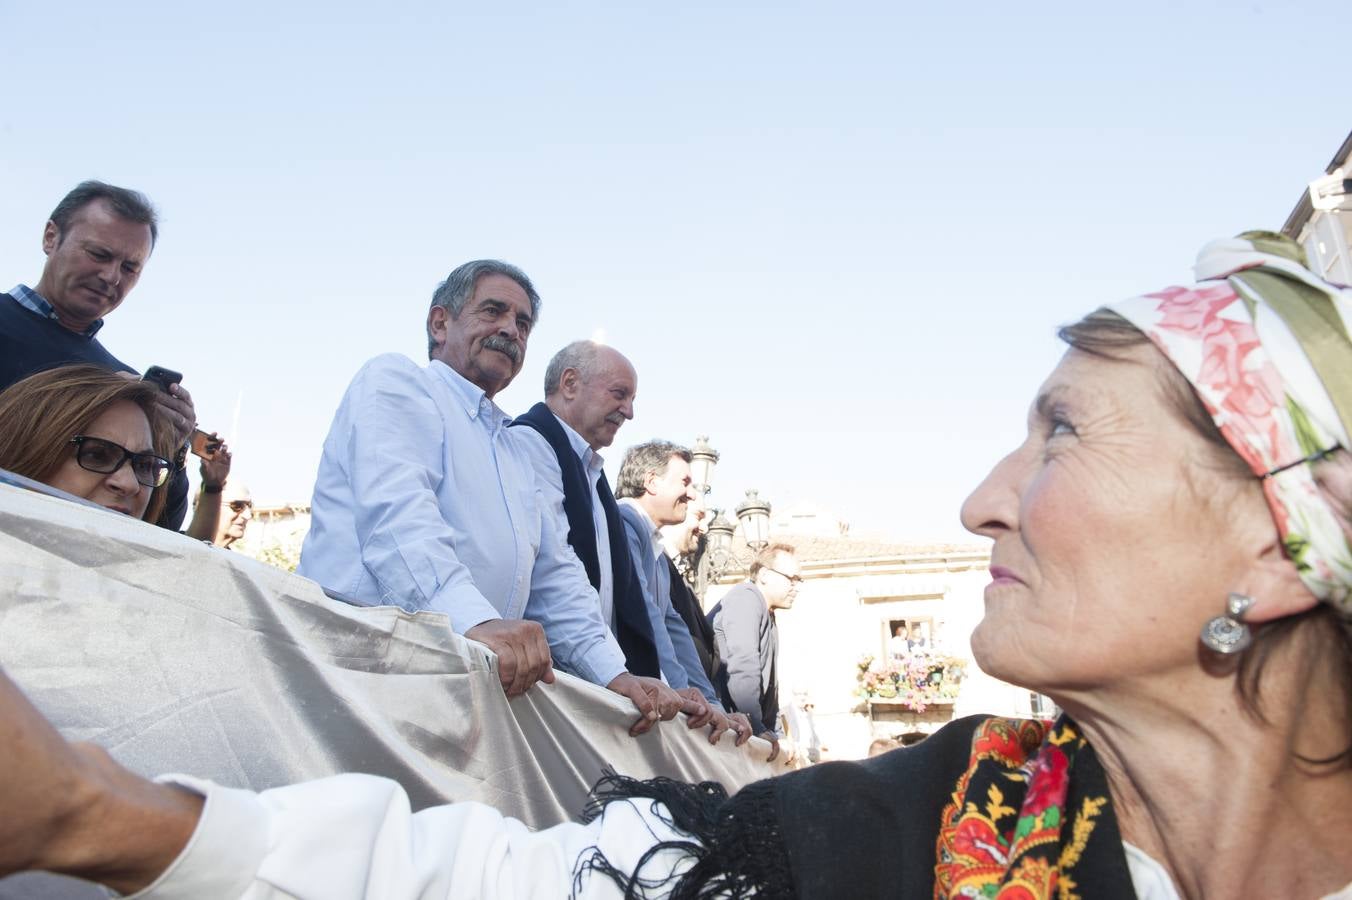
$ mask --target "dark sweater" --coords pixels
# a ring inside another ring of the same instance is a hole
[[[691,635],[706,675],[711,684],[715,684],[720,660],[716,646],[713,628],[706,618],[699,600],[670,557],[666,557],[671,583],[670,597],[672,605],[684,621]]]
[[[612,631],[626,658],[626,670],[635,675],[660,677],[660,666],[642,588],[630,554],[618,507],[603,472],[596,486],[608,528],[615,625]],[[552,411],[543,403],[537,403],[531,410],[515,419],[512,425],[530,427],[542,436],[554,452],[561,470],[565,512],[569,525],[567,540],[582,563],[592,586],[599,589],[600,579],[599,556],[596,541],[590,485],[582,463]]]
[[[29,310],[7,293],[0,293],[0,391],[35,373],[64,365],[87,363],[111,370],[136,373],[134,369],[113,356],[96,338],[82,335],[65,328],[55,321]],[[157,524],[171,530],[178,530],[186,517],[188,482],[185,470],[176,468],[169,484],[166,506]]]

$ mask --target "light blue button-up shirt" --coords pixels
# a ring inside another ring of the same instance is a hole
[[[572,427],[555,415],[567,438],[572,449],[581,461],[588,480],[599,571],[599,584],[597,589],[603,618],[613,633],[614,623],[613,578],[609,532],[605,512],[599,497],[597,487],[605,462]],[[513,436],[519,438],[537,473],[547,506],[566,538],[569,528],[564,505],[563,479],[560,465],[553,449],[541,434],[532,427],[520,427],[512,430]]]
[[[632,556],[644,593],[662,673],[669,684],[679,690],[693,685],[717,709],[723,709],[717,693],[707,677],[687,625],[670,601],[670,574],[658,528],[640,504],[631,497],[618,500]]]
[[[603,686],[625,671],[623,653],[601,617],[596,592],[548,510],[532,466],[520,444],[508,436],[509,417],[476,386],[438,360],[422,368],[404,356],[389,354],[372,359],[359,371],[340,403],[324,445],[313,498],[311,528],[304,542],[298,573],[362,603],[444,612],[459,634],[493,618],[532,618],[545,628],[555,666]]]

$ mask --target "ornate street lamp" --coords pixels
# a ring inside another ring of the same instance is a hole
[[[709,585],[722,577],[736,557],[733,547],[736,526],[724,516],[721,510],[712,509],[713,516],[691,562],[691,572],[694,577],[694,587],[697,597],[702,601]]]
[[[726,517],[720,509],[709,509],[713,517],[694,551],[685,560],[686,577],[693,582],[696,595],[702,600],[709,585],[717,581],[735,565],[746,568],[751,560],[740,558],[733,546],[737,526]],[[771,507],[754,489],[747,491],[745,500],[737,506],[735,512],[741,525],[744,538],[753,555],[769,543],[769,518]],[[713,473],[721,455],[710,446],[706,435],[699,435],[692,450],[691,473],[692,484],[699,493],[706,496],[710,493]]]
[[[706,530],[707,534],[707,552],[712,556],[724,558],[732,553],[732,547],[736,526],[723,515],[721,510],[715,510],[715,515]]]
[[[747,489],[745,500],[737,506],[735,512],[742,525],[745,541],[753,553],[757,553],[769,544],[769,519],[771,507],[768,501],[760,500],[757,489]]]
[[[692,450],[691,471],[693,486],[703,495],[707,495],[711,489],[713,472],[719,460],[719,453],[708,444],[708,435],[699,435]]]

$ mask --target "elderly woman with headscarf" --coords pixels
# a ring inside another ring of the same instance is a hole
[[[669,896],[1019,898],[1352,897],[1352,476],[1348,432],[1352,419],[1352,292],[1324,283],[1305,269],[1294,246],[1274,235],[1253,234],[1207,246],[1197,263],[1199,282],[1118,303],[1061,332],[1072,348],[1038,392],[1024,443],[1001,461],[963,507],[964,524],[994,541],[985,617],[973,636],[973,654],[986,672],[1051,696],[1066,713],[1057,723],[976,717],[953,722],[920,744],[864,761],[831,763],[750,785],[729,799],[719,786],[604,778],[585,821],[533,833],[480,804],[453,804],[410,815],[406,796],[391,782],[354,774],[252,795],[179,779],[207,800],[200,824],[188,792],[102,809],[113,822],[140,815],[142,846],[99,852],[78,841],[87,873],[120,859],[119,888],[140,887],[196,834],[149,896],[217,890],[223,895],[444,897]],[[44,756],[98,753],[61,744],[10,686],[0,683],[0,713],[48,741]],[[61,854],[29,849],[29,864],[62,863]],[[134,796],[122,773],[119,786],[81,795]]]

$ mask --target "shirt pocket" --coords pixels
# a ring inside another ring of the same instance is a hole
[[[541,549],[544,523],[543,508],[544,500],[537,488],[533,485],[518,490],[516,507],[513,518],[518,520],[516,525],[519,538],[525,542],[532,558],[538,557]],[[566,536],[559,536],[560,541]]]

